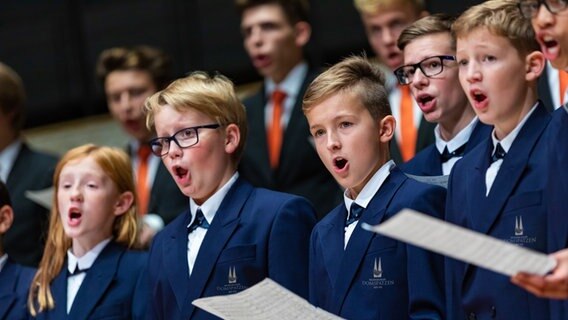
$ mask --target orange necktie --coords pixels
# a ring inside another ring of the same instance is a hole
[[[560,85],[559,87],[560,93],[560,97],[561,105],[563,105],[565,103],[564,98],[568,85],[568,72],[561,70],[559,70],[559,80]]]
[[[272,94],[273,111],[272,122],[268,134],[268,145],[270,164],[273,169],[277,168],[279,160],[282,142],[283,131],[281,125],[281,117],[283,109],[283,102],[286,96],[286,92],[275,90]]]
[[[401,134],[400,145],[400,149],[402,158],[405,162],[411,159],[415,155],[417,132],[414,122],[413,109],[413,100],[411,95],[409,86],[400,86],[401,95],[400,112],[401,117],[400,130]]]
[[[138,150],[138,165],[136,181],[137,181],[136,189],[138,197],[138,214],[143,215],[147,213],[149,197],[148,176],[149,157],[151,152],[151,148],[147,145],[143,143]]]

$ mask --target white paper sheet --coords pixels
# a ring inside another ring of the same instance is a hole
[[[241,292],[235,294],[202,298],[194,300],[192,304],[223,319],[234,320],[282,320],[295,319],[318,320],[335,320],[340,318],[324,310],[315,307],[305,300],[268,278],[267,278],[257,284]]]
[[[555,267],[555,260],[545,254],[531,250],[452,224],[409,209],[404,209],[393,217],[380,225],[372,226],[363,223],[362,228],[423,248],[500,273],[511,276],[521,271],[533,274],[544,275]]]
[[[422,176],[416,175],[406,174],[407,177],[411,178],[420,182],[426,183],[428,184],[440,186],[447,189],[447,187],[449,180],[449,175],[431,176]]]

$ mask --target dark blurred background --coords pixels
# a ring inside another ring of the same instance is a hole
[[[125,46],[145,44],[161,48],[173,58],[174,76],[179,77],[193,70],[218,71],[228,76],[238,85],[260,80],[243,49],[239,27],[239,19],[231,0],[75,0],[0,0],[0,60],[15,69],[23,79],[28,96],[26,128],[90,116],[107,112],[102,89],[95,79],[94,68],[98,54],[104,49],[115,46]],[[313,34],[307,49],[309,60],[320,65],[329,65],[352,53],[366,51],[369,56],[373,54],[369,48],[359,16],[351,0],[311,0],[311,19]],[[441,12],[457,14],[482,0],[427,0],[427,7],[431,13]]]

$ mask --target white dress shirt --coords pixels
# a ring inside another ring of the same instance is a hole
[[[493,149],[492,154],[493,154],[498,143],[500,143],[504,151],[508,153],[512,145],[518,134],[530,116],[534,111],[538,103],[532,107],[532,108],[525,116],[519,124],[505,137],[500,141],[495,137],[495,128],[491,135],[492,140],[493,144]],[[486,196],[488,196],[495,179],[503,162],[503,159],[499,159],[490,165],[486,172]]]
[[[435,137],[435,142],[436,148],[441,155],[447,146],[449,152],[451,153],[462,146],[468,142],[475,127],[479,121],[477,117],[474,117],[472,121],[464,128],[453,138],[449,141],[446,141],[441,137],[439,125],[436,126],[434,131]],[[463,157],[453,157],[442,164],[442,169],[443,175],[449,175],[455,163]]]
[[[361,207],[366,209],[368,205],[380,188],[389,175],[391,170],[395,167],[394,161],[390,160],[381,167],[366,184],[361,191],[355,200],[351,199],[349,196],[349,191],[345,189],[344,196],[344,203],[348,213],[347,220],[349,217],[350,209],[354,201]],[[345,228],[344,239],[344,249],[346,248],[352,234],[359,221],[355,221]]]
[[[201,209],[202,212],[206,221],[211,225],[218,209],[226,195],[238,178],[239,176],[238,172],[235,172],[228,182],[216,192],[200,206],[195,203],[193,199],[190,199],[190,210],[192,217],[190,223],[186,226],[189,228],[195,218],[197,209]],[[187,257],[189,275],[191,275],[199,250],[208,230],[207,228],[198,227],[192,232],[188,234]]]
[[[68,268],[69,275],[67,278],[67,313],[69,313],[77,293],[80,288],[83,281],[87,273],[83,272],[73,275],[76,269],[83,270],[89,269],[94,263],[98,256],[112,239],[111,237],[102,241],[81,257],[77,257],[72,253],[71,249],[67,251],[68,264],[67,268]]]
[[[0,257],[0,272],[1,272],[6,264],[8,259],[8,255],[6,253],[4,254]]]

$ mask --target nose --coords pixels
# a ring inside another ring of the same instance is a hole
[[[183,150],[182,149],[176,142],[172,140],[169,144],[168,148],[167,152],[168,150],[167,156],[171,158],[172,159],[179,157],[183,154]]]
[[[248,37],[248,40],[252,46],[257,47],[258,47],[262,46],[263,42],[263,39],[261,29],[257,27],[252,27],[250,33]]]
[[[549,25],[553,22],[554,16],[550,11],[546,8],[544,3],[540,3],[539,7],[537,10],[536,16],[533,17],[534,22],[536,22],[536,25],[542,28]]]
[[[429,78],[423,73],[421,69],[418,68],[414,73],[412,80],[411,86],[417,89],[419,89],[423,88],[428,85]]]
[[[341,145],[341,144],[336,133],[334,132],[329,132],[327,136],[327,145],[328,150],[336,150],[340,149]]]
[[[71,201],[75,201],[78,202],[82,201],[82,192],[79,186],[73,186],[70,193]]]
[[[459,70],[460,74],[460,77],[463,77],[467,82],[472,83],[479,81],[482,79],[482,75],[476,63],[472,62],[470,62],[466,68],[463,68]],[[462,73],[466,73],[463,76]]]
[[[121,111],[121,112],[128,113],[132,112],[133,108],[132,99],[131,95],[126,91],[120,94],[120,97],[118,101],[118,105]]]
[[[387,46],[394,45],[396,42],[398,38],[398,37],[395,33],[395,31],[391,28],[386,28],[382,34],[382,39],[383,43]]]

